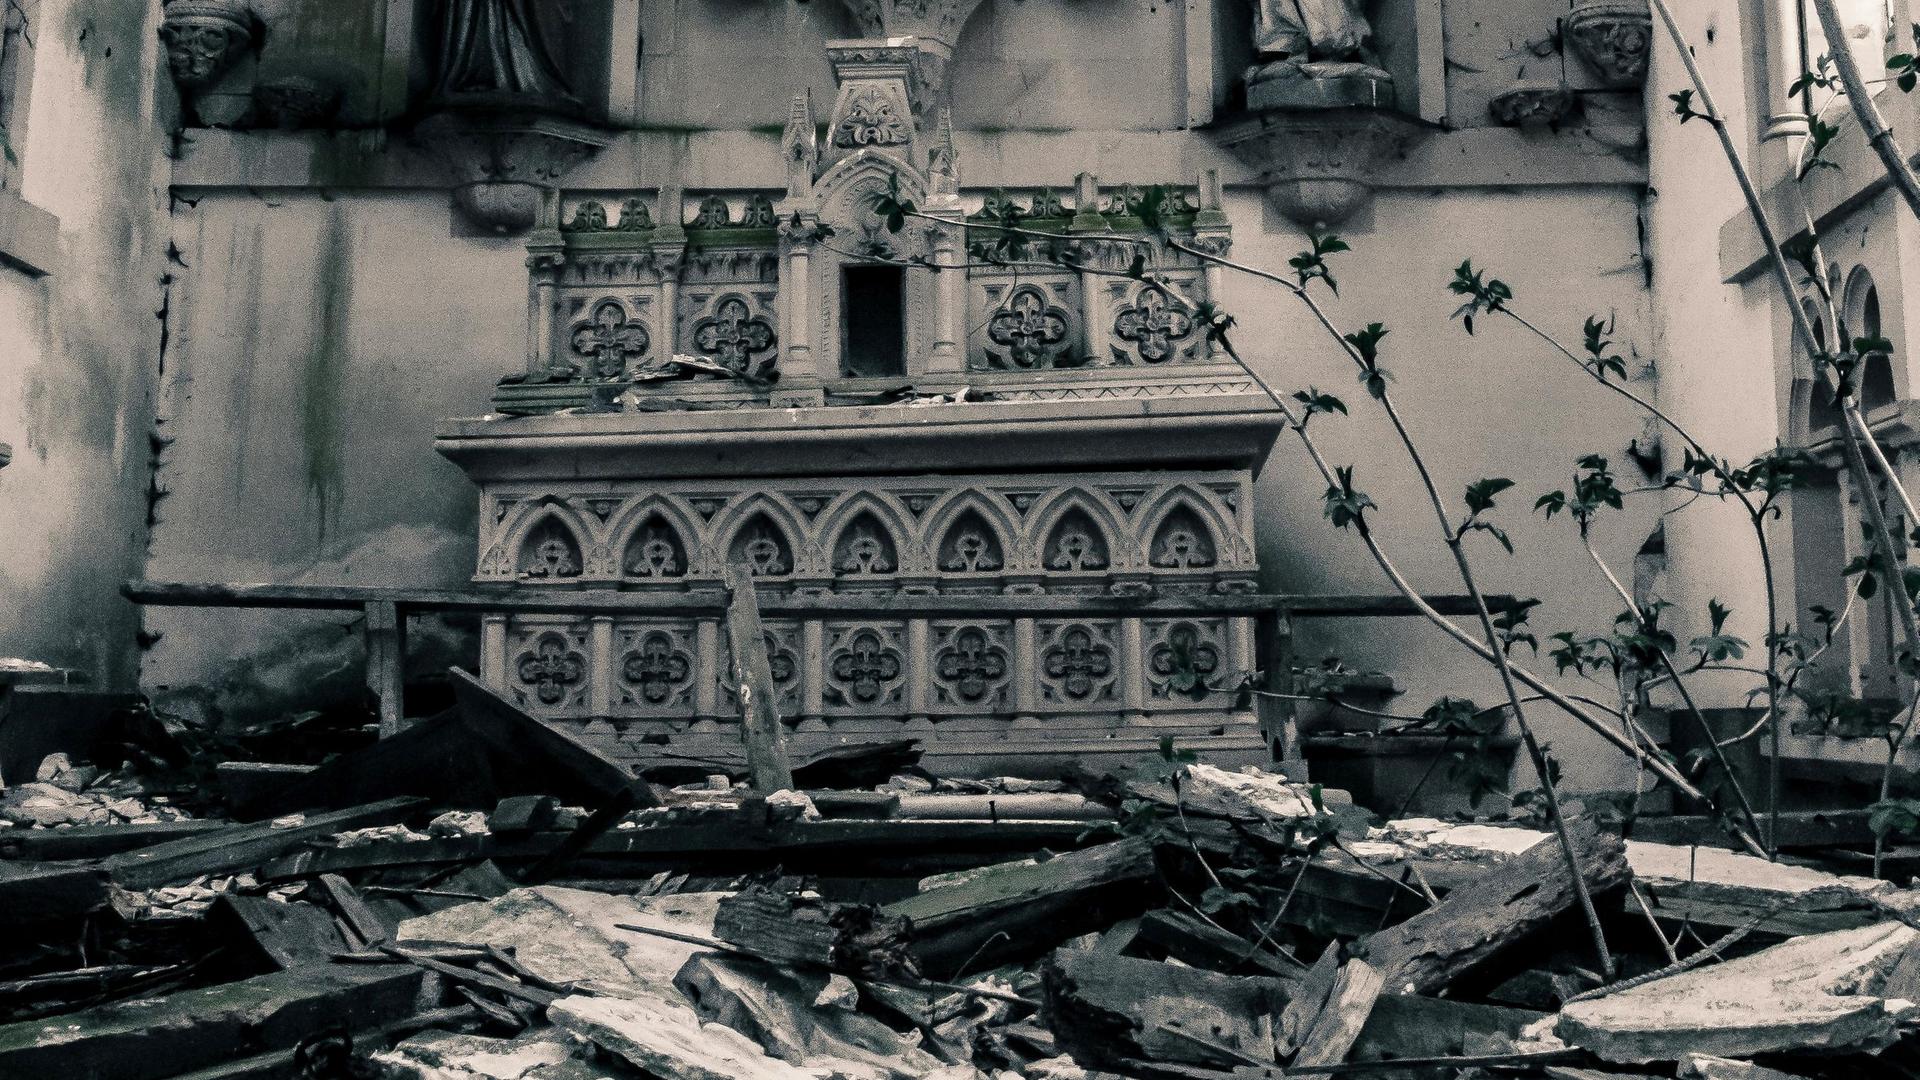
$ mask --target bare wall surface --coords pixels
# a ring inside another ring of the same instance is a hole
[[[1446,287],[1460,261],[1470,259],[1513,286],[1519,310],[1577,347],[1586,315],[1612,319],[1637,390],[1651,393],[1654,381],[1633,347],[1648,336],[1649,305],[1637,228],[1638,194],[1631,188],[1481,191],[1384,194],[1375,200],[1371,222],[1353,222],[1341,232],[1355,250],[1336,259],[1340,296],[1327,300],[1328,313],[1344,331],[1383,322],[1382,363],[1393,375],[1392,390],[1455,515],[1466,483],[1485,476],[1513,479],[1493,517],[1517,547],[1511,556],[1485,535],[1468,541],[1485,590],[1545,599],[1531,619],[1543,642],[1551,631],[1605,634],[1622,605],[1587,558],[1565,516],[1549,522],[1531,508],[1540,493],[1570,485],[1576,457],[1598,452],[1611,459],[1623,487],[1645,480],[1624,452],[1641,425],[1635,412],[1511,322],[1483,318],[1472,337],[1450,316],[1460,301]],[[1282,390],[1316,386],[1343,398],[1353,415],[1316,417],[1311,427],[1330,463],[1355,467],[1355,483],[1376,501],[1375,526],[1400,569],[1423,592],[1463,591],[1430,506],[1383,413],[1356,382],[1352,364],[1305,310],[1275,287],[1229,276],[1226,307],[1238,320],[1237,345]],[[1295,438],[1283,436],[1257,486],[1263,563],[1277,588],[1305,592],[1391,592],[1390,585],[1354,534],[1333,530],[1322,515],[1324,483]],[[1394,708],[1417,713],[1444,693],[1495,703],[1502,694],[1493,669],[1420,620],[1367,620],[1303,622],[1299,641],[1303,662],[1337,654],[1351,666],[1393,673],[1406,690]],[[1632,783],[1626,759],[1571,720],[1544,706],[1528,714],[1560,758],[1575,789],[1618,788]],[[1296,232],[1257,229],[1264,208],[1253,192],[1231,196],[1236,259],[1279,268],[1305,243]],[[1655,526],[1659,503],[1642,497],[1597,529],[1597,546],[1616,572],[1631,581],[1634,554]],[[1518,659],[1545,674],[1553,665],[1521,648]],[[1569,693],[1603,689],[1567,679]],[[1523,768],[1518,787],[1534,784]]]
[[[131,685],[135,674],[137,613],[118,598],[119,581],[138,571],[146,536],[145,507],[154,388],[160,365],[163,325],[154,314],[166,306],[165,130],[171,123],[170,92],[159,90],[154,38],[158,7],[139,0],[42,0],[33,13],[35,80],[25,146],[18,146],[22,197],[61,221],[54,272],[37,278],[0,263],[0,440],[13,445],[14,461],[0,472],[0,656],[19,656],[80,670],[103,685]]]
[[[175,440],[160,478],[168,490],[147,570],[155,578],[431,586],[461,583],[471,573],[473,492],[462,474],[432,451],[432,430],[440,417],[483,412],[493,379],[520,363],[524,345],[524,253],[517,242],[453,237],[444,193],[323,196],[309,192],[207,193],[175,217],[177,237],[191,270],[180,270],[175,343],[166,382],[165,415]],[[287,636],[306,642],[316,621],[225,611],[154,610],[148,624],[165,635],[148,656],[143,677],[154,687],[223,681],[255,653],[279,650]],[[311,659],[296,647],[266,665],[275,672]],[[338,620],[321,620],[320,639],[342,638]],[[245,680],[280,678],[250,671]]]

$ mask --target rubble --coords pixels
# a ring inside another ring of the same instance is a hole
[[[674,788],[642,783],[579,741],[550,739],[506,702],[468,687],[460,707],[314,769],[284,770],[285,790],[244,796],[251,820],[161,818],[165,788],[70,757],[48,759],[0,803],[33,822],[0,830],[0,903],[22,929],[0,966],[0,1075],[192,1080],[246,1076],[550,1080],[1111,1080],[1324,1076],[1385,1065],[1416,1076],[1754,1080],[1872,1075],[1920,1047],[1920,891],[1714,849],[1625,839],[1587,815],[1569,819],[1570,838],[1621,973],[1603,985],[1554,834],[1510,823],[1375,819],[1344,795],[1271,772],[1161,759],[1080,781],[948,778],[916,770],[912,745],[851,746],[785,765],[796,787],[756,788],[744,767],[701,763]],[[402,766],[395,743],[484,769],[464,778]],[[106,791],[149,808],[104,824],[89,817]]]

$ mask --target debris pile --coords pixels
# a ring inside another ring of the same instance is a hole
[[[189,819],[88,765],[49,756],[34,781],[5,791],[0,903],[13,929],[0,953],[0,1076],[113,1078],[320,1077],[531,1080],[1078,1080],[1110,1076],[1189,1080],[1325,1076],[1805,1078],[1920,1075],[1920,892],[1716,849],[1632,840],[1574,813],[1565,846],[1549,830],[1421,819],[1382,822],[1341,795],[1260,770],[1226,771],[1172,751],[1116,773],[1063,780],[957,780],[919,772],[911,743],[848,747],[792,766],[793,788],[757,789],[737,762],[672,761],[649,783],[464,679],[458,708],[249,793],[246,820]],[[1583,875],[1608,952],[1598,953],[1569,866]]]

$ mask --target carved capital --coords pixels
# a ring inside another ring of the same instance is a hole
[[[1646,0],[1578,0],[1566,20],[1566,37],[1575,52],[1598,77],[1610,87],[1625,89],[1637,88],[1645,82],[1651,41],[1651,17]]]
[[[1401,154],[1424,129],[1418,122],[1396,114],[1370,108],[1261,111],[1223,128],[1218,138],[1244,164],[1259,171],[1270,201],[1290,219],[1310,228],[1328,228],[1347,219],[1371,198],[1374,180],[1386,163]]]
[[[166,51],[170,71],[176,84],[184,90],[196,90],[208,86],[219,78],[238,55],[252,44],[254,17],[244,0],[166,0],[159,35]]]

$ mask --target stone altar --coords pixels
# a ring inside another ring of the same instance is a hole
[[[1256,590],[1252,482],[1283,422],[1249,376],[1215,349],[1176,293],[1201,303],[1218,292],[1218,271],[1157,238],[1140,218],[1145,193],[1080,175],[1069,193],[967,191],[944,109],[913,38],[833,43],[838,93],[824,128],[800,98],[784,138],[786,191],[551,193],[530,239],[527,370],[500,385],[494,416],[446,421],[435,445],[480,485],[477,583],[506,590],[712,590],[727,562],[748,566],[763,595],[1037,594],[1107,598]],[[951,773],[1049,770],[1092,755],[1151,753],[1164,733],[1216,757],[1264,760],[1269,752],[1235,688],[1256,667],[1253,619],[1131,616],[1089,603],[1087,612],[993,619],[767,620],[766,648],[795,747],[910,735],[925,742],[930,762]],[[535,714],[632,761],[651,744],[738,743],[724,629],[718,612],[698,618],[487,617],[482,628],[482,674]],[[1026,228],[1063,235],[1077,262],[994,266],[967,254],[1013,202]],[[1165,221],[1180,244],[1222,253],[1230,242],[1216,179],[1173,188]],[[928,215],[890,232],[874,213],[872,193],[897,190]],[[1123,273],[1138,249],[1170,289]],[[1219,688],[1177,689],[1183,671]]]

